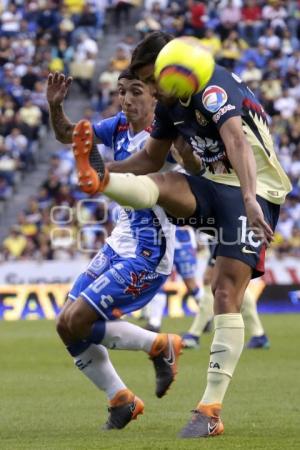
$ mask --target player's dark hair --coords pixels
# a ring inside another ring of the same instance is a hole
[[[125,79],[132,80],[136,79],[136,77],[134,73],[129,69],[131,68],[126,68],[120,73],[118,77],[118,81],[125,78]]]
[[[131,61],[130,66],[130,70],[134,73],[139,69],[144,66],[150,64],[154,64],[157,57],[162,48],[175,37],[171,34],[160,31],[155,31],[146,36],[137,46],[133,52]]]

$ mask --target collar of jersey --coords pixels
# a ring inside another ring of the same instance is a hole
[[[149,133],[149,129],[144,129],[140,131],[141,132],[135,134],[131,134],[131,132],[130,128],[128,128],[127,133],[127,135],[129,142],[132,142],[136,137],[141,135],[143,133]]]

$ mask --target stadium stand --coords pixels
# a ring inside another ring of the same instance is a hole
[[[162,29],[175,35],[195,35],[212,51],[217,61],[240,76],[257,95],[267,112],[279,159],[292,181],[293,189],[282,210],[272,250],[279,256],[300,256],[300,26],[300,1],[221,0],[217,1],[179,0],[175,2],[146,0],[144,6],[136,9],[131,22],[127,22],[127,15],[135,4],[131,3],[121,6],[118,2],[105,6],[104,0],[88,2],[66,0],[62,2],[18,2],[2,1],[0,36],[0,203],[11,202],[23,178],[40,166],[39,153],[48,131],[48,116],[44,94],[45,80],[49,70],[59,70],[72,75],[77,83],[82,115],[93,120],[109,117],[119,110],[116,92],[116,82],[119,72],[129,63],[131,51],[138,39],[153,30]],[[32,259],[71,259],[87,254],[89,258],[113,227],[112,205],[103,200],[91,202],[77,189],[71,148],[55,143],[55,151],[48,164],[48,174],[40,183],[39,191],[32,196],[3,241],[1,255],[1,260]],[[82,200],[80,215],[85,219],[80,221],[74,212],[77,200]],[[61,224],[61,228],[50,241],[49,232]],[[115,33],[122,21],[122,33]],[[66,222],[71,232],[65,232]],[[80,235],[80,250],[78,246],[78,235]],[[97,219],[100,225],[94,226]]]

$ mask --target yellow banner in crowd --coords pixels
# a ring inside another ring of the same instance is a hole
[[[0,285],[0,319],[9,321],[23,319],[29,320],[44,319],[55,319],[62,307],[65,301],[70,288],[70,284],[36,284],[16,285],[12,286]],[[196,313],[197,307],[192,297],[183,306],[182,298],[187,290],[181,281],[169,281],[165,284],[164,289],[168,298],[168,312],[171,317],[181,317],[188,313]],[[139,317],[140,311],[134,312],[134,317]]]
[[[70,284],[41,284],[36,285],[18,285],[12,286],[0,285],[0,319],[9,320],[28,319],[32,320],[39,319],[53,319],[57,316],[65,301],[68,292],[70,288]]]
[[[29,320],[44,319],[55,319],[62,307],[66,299],[71,285],[69,284],[25,284],[21,285],[0,285],[0,319],[9,321],[23,319]],[[192,314],[197,313],[197,306],[192,297],[184,299],[186,292],[186,288],[181,280],[168,280],[164,286],[164,290],[167,296],[168,314],[171,317],[181,317]],[[251,289],[258,298],[265,285],[263,281],[251,282]],[[132,315],[137,318],[140,316],[141,312],[137,311]]]

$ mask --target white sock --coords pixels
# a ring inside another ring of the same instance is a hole
[[[211,348],[207,379],[207,384],[206,389],[200,403],[205,404],[217,403],[222,404],[224,396],[226,392],[238,361],[242,352],[244,343],[244,326],[242,314],[229,313],[227,314],[217,315],[214,320],[215,326],[215,332]]]
[[[201,288],[198,287],[195,291],[193,295],[196,302],[198,304],[200,303],[203,293]]]
[[[256,297],[251,291],[249,287],[248,287],[245,292],[241,310],[242,315],[245,323],[246,331],[252,336],[260,336],[265,333],[260,319],[257,310],[257,306]]]
[[[102,339],[101,344],[108,348],[115,349],[138,350],[142,350],[149,353],[152,347],[152,345],[157,335],[157,334],[125,321],[121,320],[115,320],[113,321],[107,321],[106,325],[104,338]]]
[[[109,358],[107,349],[101,345],[92,344],[89,348],[79,355],[74,358],[74,362],[78,369],[101,390],[105,392],[108,398],[111,400],[119,390],[127,388],[120,378],[114,368]]]
[[[205,285],[203,289],[203,295],[199,303],[199,310],[196,315],[192,324],[188,332],[189,333],[194,335],[200,337],[208,321],[212,319],[214,314],[213,309],[214,298],[211,289],[211,285]]]
[[[163,316],[164,310],[166,303],[166,294],[163,292],[158,292],[148,304],[148,308],[147,311],[149,316],[148,320],[149,324],[153,326],[154,327],[160,328],[162,323]]]

